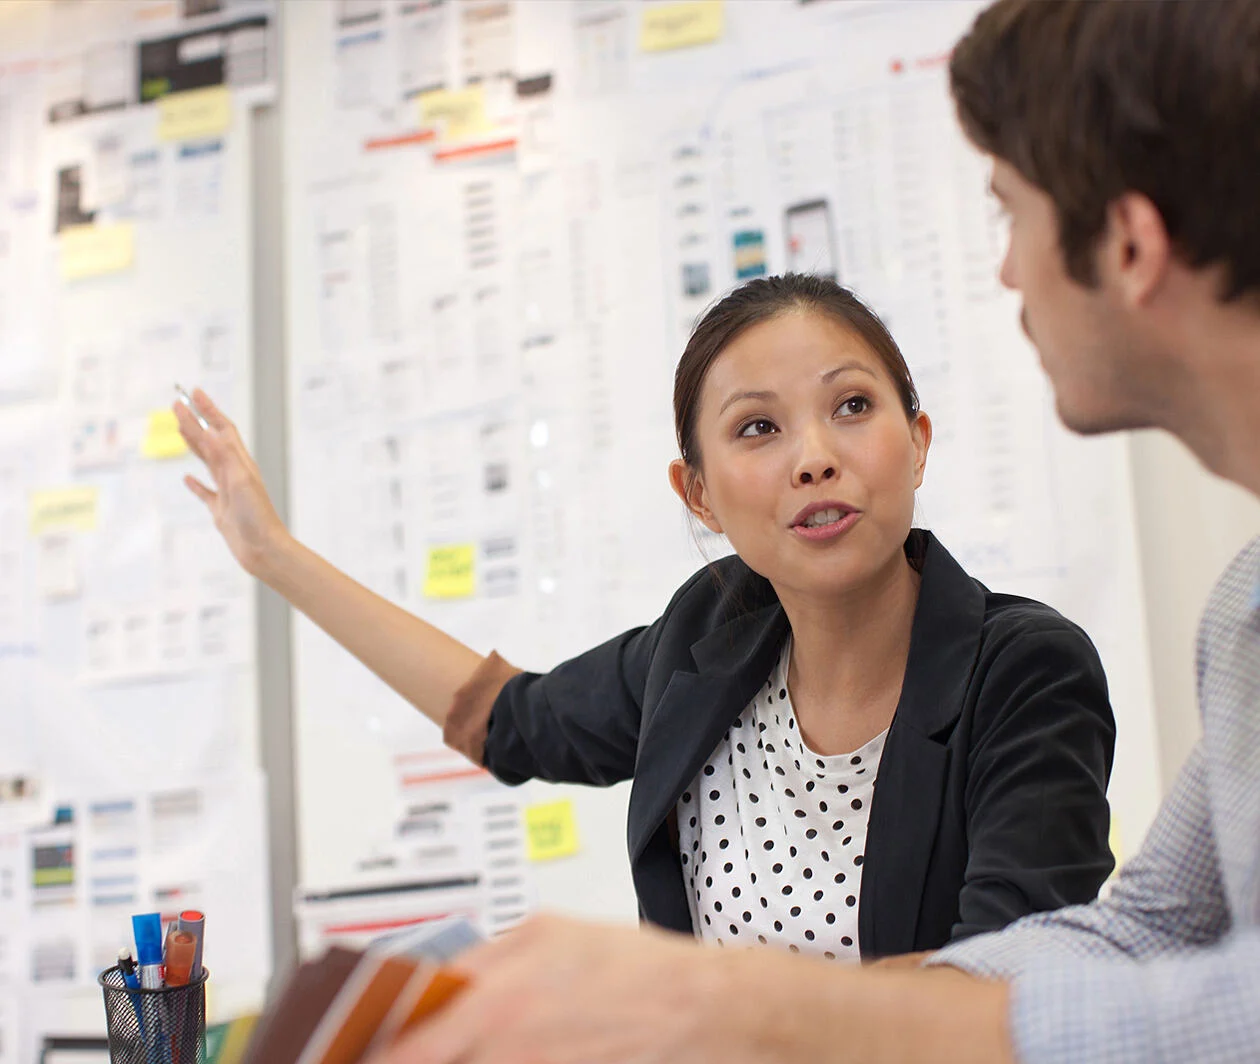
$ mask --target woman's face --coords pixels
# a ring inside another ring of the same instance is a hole
[[[857,587],[887,566],[901,551],[912,521],[915,490],[921,483],[932,428],[926,414],[909,420],[888,370],[859,335],[824,314],[802,310],[785,313],[747,329],[715,359],[702,386],[696,428],[701,467],[690,491],[686,493],[686,469],[677,461],[670,477],[694,513],[713,531],[725,534],[742,559],[779,589],[808,594],[840,594]]]

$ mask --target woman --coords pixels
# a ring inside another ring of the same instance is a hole
[[[922,480],[932,429],[895,342],[875,315],[843,287],[819,278],[790,275],[749,282],[713,307],[696,328],[676,370],[675,415],[681,457],[670,465],[670,481],[689,511],[737,551],[689,579],[653,626],[630,631],[543,674],[521,673],[493,653],[486,658],[371,593],[294,541],[282,527],[235,429],[201,392],[195,397],[211,427],[203,431],[190,410],[175,406],[182,433],[211,469],[218,491],[188,477],[243,566],[278,591],[444,729],[447,741],[509,783],[539,778],[605,785],[633,776],[628,831],[633,876],[643,918],[722,943],[766,942],[836,957],[868,959],[931,949],[1033,912],[1091,899],[1112,867],[1105,793],[1114,747],[1114,724],[1097,653],[1081,630],[1041,603],[992,593],[967,576],[931,534],[911,527],[915,491]]]

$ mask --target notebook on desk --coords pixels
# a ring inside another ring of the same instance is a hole
[[[279,998],[260,1020],[241,1064],[356,1064],[371,1052],[376,1052],[448,1002],[465,984],[464,977],[444,965],[481,938],[465,920],[451,920],[402,932],[375,943],[364,952],[332,946],[320,959],[300,965],[289,979]]]

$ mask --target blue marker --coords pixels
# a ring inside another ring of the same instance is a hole
[[[162,941],[161,918],[159,913],[133,915],[132,920],[140,973],[140,984],[143,989],[149,990],[160,989],[162,985]]]
[[[132,920],[138,958],[141,988],[145,990],[157,990],[162,988],[163,941],[160,913],[134,914]],[[153,999],[154,1021],[153,1040],[147,1043],[150,1064],[169,1064],[170,1054],[168,1037],[161,1009],[163,1002]]]

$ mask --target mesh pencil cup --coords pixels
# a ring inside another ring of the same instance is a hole
[[[187,985],[148,990],[128,988],[118,965],[102,971],[97,979],[103,990],[111,1064],[205,1064],[207,1058],[205,1040],[205,986],[209,973],[204,968],[198,978]]]

